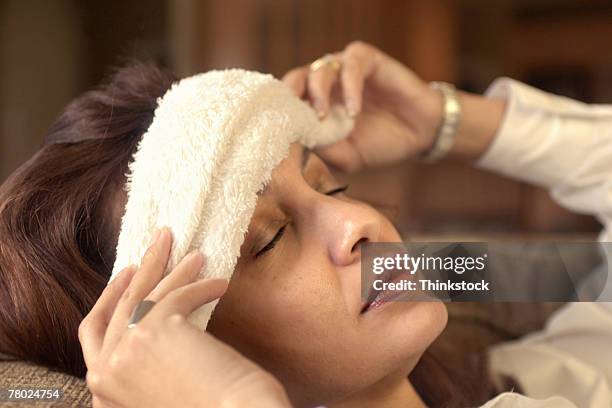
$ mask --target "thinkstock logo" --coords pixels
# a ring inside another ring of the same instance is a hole
[[[471,242],[440,243],[367,243],[362,246],[362,299],[367,300],[375,297],[390,300],[423,301],[439,300],[447,302],[474,301],[492,302],[563,301],[612,301],[612,296],[605,289],[608,282],[608,256],[612,254],[611,245],[607,243],[587,242],[556,243],[518,242],[477,243]]]

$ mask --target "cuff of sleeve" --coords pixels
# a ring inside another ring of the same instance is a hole
[[[553,187],[563,182],[574,168],[579,166],[588,150],[590,144],[588,138],[592,135],[593,121],[586,104],[563,97],[547,93],[509,78],[498,78],[486,91],[485,96],[489,98],[500,98],[508,101],[504,118],[493,141],[482,157],[476,162],[476,166],[503,174],[519,180],[547,187]],[[569,114],[572,121],[566,120]]]

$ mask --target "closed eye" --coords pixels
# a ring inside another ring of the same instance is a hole
[[[280,239],[284,233],[287,225],[284,225],[284,226],[280,228],[270,242],[267,244],[260,250],[256,253],[254,257],[256,258],[263,254],[264,253],[272,249]]]
[[[283,235],[286,229],[287,225],[280,228],[268,244],[267,244],[260,250],[256,253],[254,257],[256,258],[260,256],[266,252],[274,248],[277,243]],[[328,195],[332,195],[344,192],[348,189],[349,185],[346,185],[329,191],[324,194]]]
[[[349,185],[344,185],[346,186],[339,187],[325,193],[327,195],[332,195],[344,192],[348,189]]]

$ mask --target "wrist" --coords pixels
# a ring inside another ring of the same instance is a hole
[[[505,101],[486,98],[482,96],[460,91],[457,91],[458,99],[462,109],[462,117],[455,136],[454,142],[449,153],[449,157],[475,161],[479,159],[486,151],[494,139],[503,120],[506,107]]]
[[[427,87],[427,91],[423,100],[424,109],[423,112],[422,122],[424,126],[421,133],[423,141],[423,146],[420,153],[424,154],[432,149],[436,140],[436,136],[443,121],[444,109],[444,98],[442,93],[428,86]]]
[[[460,108],[460,119],[451,136],[450,149],[445,153],[447,157],[474,161],[479,159],[486,151],[494,139],[502,122],[506,108],[506,101],[493,99],[457,90],[455,96]],[[430,89],[431,93],[425,103],[427,108],[422,120],[428,125],[422,133],[424,141],[424,147],[420,154],[426,155],[434,149],[441,129],[445,124],[445,97],[438,90]]]
[[[238,390],[230,389],[226,390],[225,394],[218,405],[221,408],[241,408],[246,406],[256,408],[291,408],[292,406],[284,388],[276,379],[272,379],[263,381],[256,381],[252,383],[243,383]]]
[[[393,108],[397,109],[397,116],[401,118],[406,127],[406,137],[411,141],[411,150],[406,154],[410,157],[422,155],[433,147],[438,129],[442,121],[444,100],[441,92],[432,88],[428,83],[418,79],[411,78],[407,80],[399,88],[403,90],[393,105]]]
[[[261,394],[257,396],[240,397],[224,399],[218,406],[221,408],[241,408],[245,407],[258,408],[293,408],[286,395],[283,391],[282,395],[281,393],[273,395],[269,394]]]

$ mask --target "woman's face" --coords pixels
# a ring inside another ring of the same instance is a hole
[[[389,220],[369,206],[348,197],[322,161],[308,150],[294,143],[288,156],[274,171],[270,182],[260,196],[228,290],[218,305],[208,330],[230,344],[274,374],[283,382],[294,402],[302,404],[339,398],[365,388],[391,376],[405,377],[412,369],[423,352],[442,330],[446,322],[446,308],[439,302],[390,302],[362,314],[360,255],[363,242],[398,242],[400,236]]]

